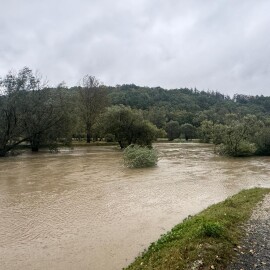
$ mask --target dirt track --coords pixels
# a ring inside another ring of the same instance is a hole
[[[249,221],[245,226],[246,234],[241,244],[236,248],[237,254],[235,260],[228,268],[228,270],[249,270],[253,269],[266,270],[270,270],[270,195],[267,195],[263,201],[256,207]]]

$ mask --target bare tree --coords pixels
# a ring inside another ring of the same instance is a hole
[[[56,126],[60,129],[63,129],[61,125],[65,116],[64,103],[60,89],[52,89],[46,88],[47,83],[43,81],[41,76],[32,72],[29,68],[25,67],[17,73],[13,72],[9,72],[3,79],[0,79],[0,87],[1,92],[0,99],[0,156],[4,156],[17,145],[25,141],[30,142],[32,151],[38,151],[40,145],[47,136],[49,131]]]
[[[64,96],[60,88],[55,89],[45,88],[43,89],[29,92],[25,97],[28,106],[26,106],[27,109],[24,113],[25,117],[23,122],[24,126],[24,133],[30,143],[32,151],[37,152],[42,144],[48,142],[48,135],[52,136],[53,134],[54,139],[57,139],[56,134],[65,129],[67,124],[64,123],[66,119],[65,102]]]
[[[0,107],[0,156],[5,156],[7,152],[14,148],[14,147],[29,138],[22,136],[23,130],[23,113],[26,109],[25,106],[27,105],[24,101],[25,92],[35,88],[38,82],[34,77],[31,70],[25,66],[18,74],[10,71],[4,78],[0,79],[1,94]]]
[[[86,133],[87,139],[87,143],[90,143],[91,137],[92,127],[96,120],[98,115],[103,111],[106,106],[108,102],[107,95],[105,88],[98,79],[94,76],[86,75],[82,80],[82,85],[79,90],[80,104],[80,109],[83,122],[85,126]]]

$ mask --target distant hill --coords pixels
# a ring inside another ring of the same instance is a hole
[[[204,119],[212,120],[216,122],[221,122],[225,114],[232,113],[238,114],[241,116],[248,114],[254,114],[259,117],[269,116],[270,110],[270,97],[262,96],[252,96],[237,94],[232,97],[213,91],[200,91],[196,89],[181,88],[168,90],[158,87],[153,88],[137,86],[133,84],[125,84],[114,87],[106,87],[111,101],[112,105],[122,104],[133,108],[150,111],[161,109],[165,111],[167,115],[173,113],[178,114],[186,114],[186,119],[178,122],[193,122],[196,126],[196,121],[200,122]]]

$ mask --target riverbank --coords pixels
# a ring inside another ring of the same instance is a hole
[[[181,223],[175,226],[171,231],[164,235],[156,242],[151,244],[149,248],[130,265],[125,269],[195,269],[225,269],[229,265],[236,253],[237,248],[240,244],[245,232],[245,227],[243,226],[249,219],[258,202],[262,201],[265,195],[270,192],[270,189],[254,188],[248,190],[244,190],[220,203],[214,205],[201,212],[200,214],[188,218]]]

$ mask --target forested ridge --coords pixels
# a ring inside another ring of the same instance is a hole
[[[236,113],[242,115],[252,113],[263,116],[270,112],[270,97],[260,96],[252,96],[239,94],[235,94],[232,98],[216,91],[200,91],[195,88],[195,89],[182,88],[169,90],[158,87],[153,88],[145,87],[140,87],[133,84],[128,85],[121,85],[114,87],[107,87],[112,104],[122,104],[133,108],[145,110],[155,107],[164,108],[174,112],[179,111],[193,113],[191,114],[205,113],[208,118],[213,114]]]
[[[0,101],[0,155],[4,156],[19,145],[29,145],[33,151],[38,151],[40,147],[45,146],[56,147],[60,144],[69,144],[75,140],[85,140],[89,143],[94,140],[116,141],[123,148],[130,144],[150,145],[157,137],[166,137],[170,140],[182,138],[188,141],[194,138],[200,139],[201,142],[213,143],[219,147],[217,152],[235,156],[249,155],[255,153],[270,154],[270,97],[264,96],[252,96],[236,94],[232,97],[215,91],[200,91],[196,89],[181,88],[168,90],[160,87],[142,87],[131,84],[118,85],[114,87],[104,85],[94,76],[86,75],[78,86],[67,87],[63,82],[56,87],[49,87],[40,75],[35,74],[27,66],[18,72],[10,72],[4,77],[0,79],[1,90]]]

